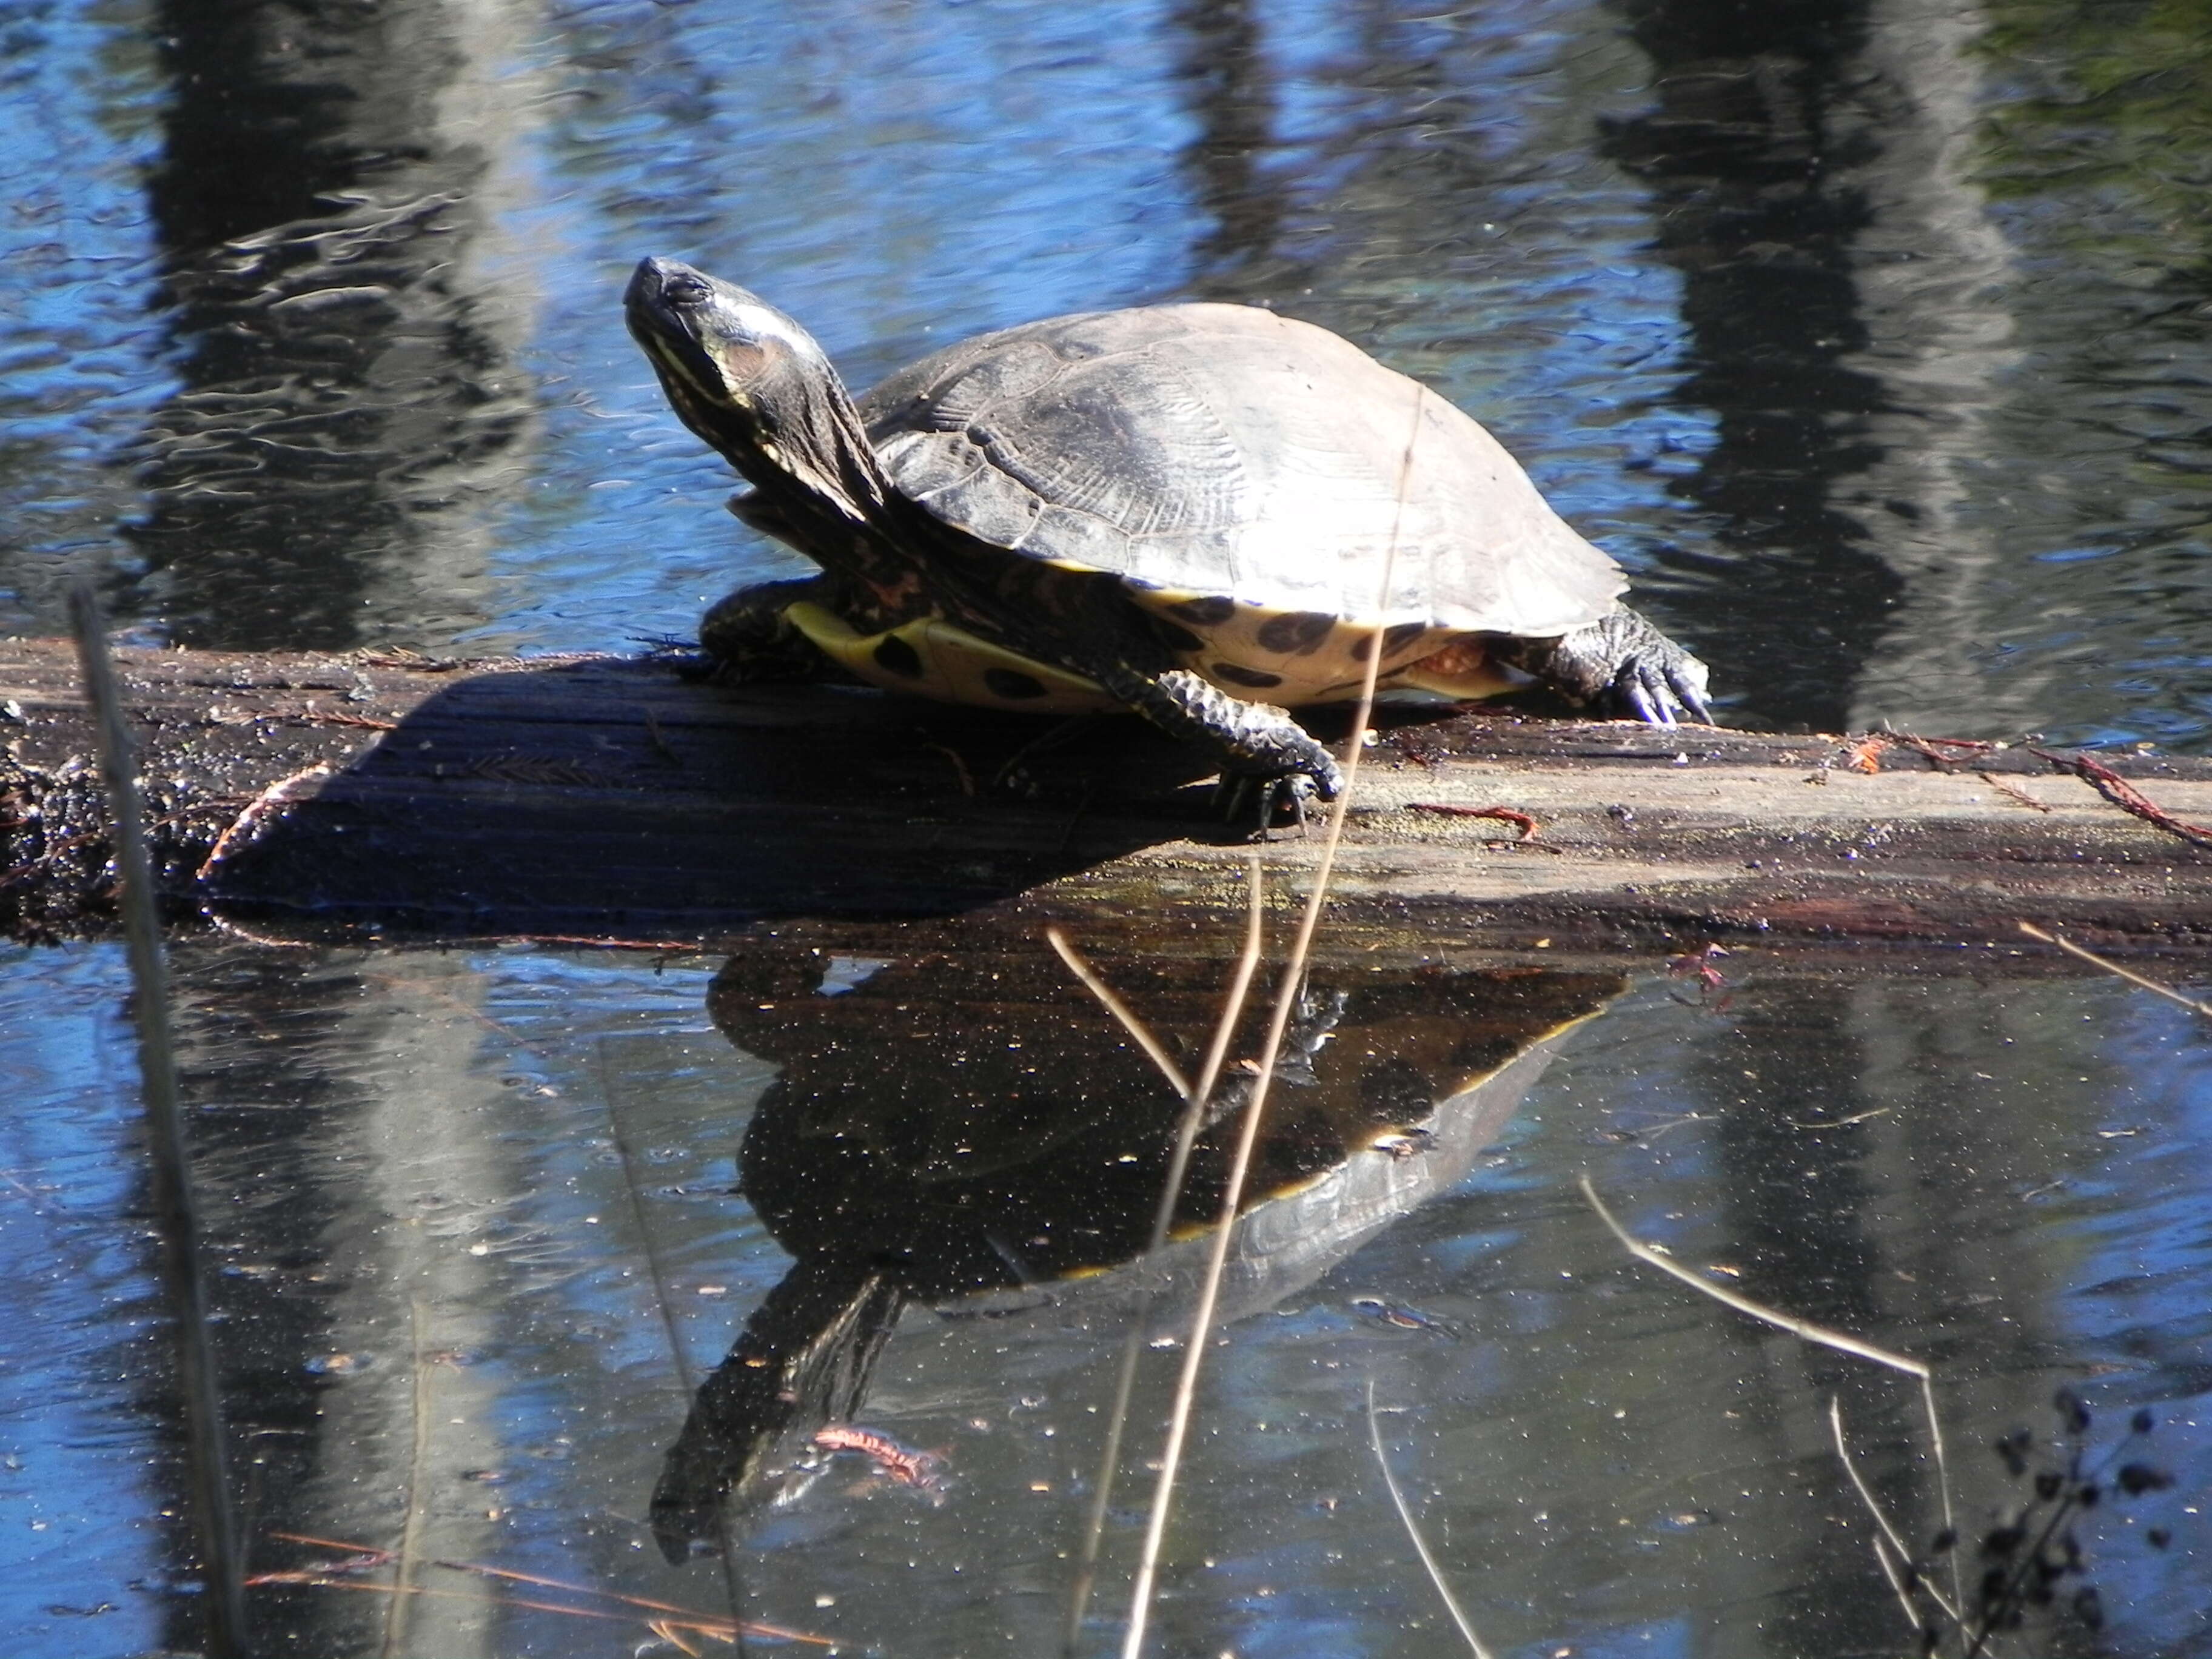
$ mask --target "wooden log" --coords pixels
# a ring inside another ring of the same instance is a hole
[[[883,920],[969,915],[1023,927],[1056,915],[1131,939],[1187,933],[1199,918],[1238,907],[1248,846],[1212,815],[1202,759],[1127,720],[1103,720],[1028,766],[1034,797],[993,787],[994,775],[1042,725],[836,687],[720,688],[669,660],[586,656],[453,663],[373,653],[238,655],[125,650],[118,665],[137,732],[162,887],[174,910],[290,937],[556,938],[693,945],[811,925],[844,936]],[[2064,927],[2093,944],[2192,949],[2212,942],[2212,860],[2198,844],[2126,811],[2028,749],[1917,750],[1899,742],[1572,721],[1493,712],[1395,727],[1367,750],[1336,880],[1333,936],[1340,950],[1678,949],[1714,942],[2017,945],[2019,920]],[[19,939],[99,931],[108,924],[108,875],[90,726],[64,643],[0,641],[0,922]],[[2136,753],[2100,757],[2181,820],[2212,819],[2212,763]],[[1295,885],[1320,842],[1280,833],[1259,851]]]

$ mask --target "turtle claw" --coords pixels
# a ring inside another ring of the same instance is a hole
[[[1326,788],[1309,773],[1291,772],[1269,776],[1255,774],[1224,773],[1215,791],[1215,803],[1225,822],[1251,822],[1250,839],[1265,842],[1279,820],[1295,824],[1301,837],[1306,834],[1310,802],[1334,799],[1335,791]]]
[[[1574,699],[1663,728],[1674,726],[1679,714],[1710,725],[1712,720],[1706,699],[1706,665],[1633,611],[1623,607],[1553,643],[1538,657],[1518,662]]]
[[[1663,698],[1656,698],[1637,673],[1637,664],[1625,665],[1613,688],[1614,698],[1644,723],[1657,726],[1673,726],[1675,723],[1672,712]]]
[[[1677,723],[1677,712],[1701,724],[1712,725],[1713,720],[1705,696],[1703,664],[1679,651],[1672,658],[1642,654],[1623,662],[1612,687],[1613,700],[1645,724],[1673,728]]]

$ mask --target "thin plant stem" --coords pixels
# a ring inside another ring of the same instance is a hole
[[[1658,1268],[1730,1308],[1810,1342],[1862,1358],[1926,1381],[1930,1373],[1924,1363],[1759,1304],[1728,1288],[1712,1284],[1628,1233],[1599,1197],[1587,1174],[1577,1178],[1584,1198],[1625,1249],[1636,1258]]]
[[[1939,1493],[1945,1528],[1955,1536],[1957,1528],[1948,1468],[1948,1460],[1930,1376],[1922,1375],[1920,1384],[1924,1413],[1930,1437],[1932,1455],[1937,1472]],[[1956,1549],[1949,1553],[1954,1603],[1964,1607],[1963,1580]]]
[[[410,1455],[405,1492],[405,1510],[400,1547],[394,1561],[394,1589],[399,1591],[387,1608],[381,1659],[395,1659],[405,1645],[411,1603],[404,1593],[414,1588],[425,1500],[422,1485],[428,1458],[430,1385],[425,1336],[426,1309],[420,1295],[410,1298],[412,1358],[411,1410],[412,1417]]]
[[[1146,1256],[1155,1256],[1167,1241],[1181,1194],[1190,1154],[1243,1011],[1261,953],[1264,936],[1264,873],[1255,854],[1248,862],[1248,918],[1246,937],[1196,1084],[1182,1084],[1185,1104],[1146,1249]],[[1064,1632],[1064,1651],[1073,1659],[1095,1583],[1097,1565],[1119,1469],[1121,1450],[1149,1323],[1154,1291],[1150,1276],[1142,1279],[1118,1368],[1109,1421]],[[1054,940],[1066,959],[1070,951],[1056,936]]]
[[[1924,1626],[1920,1611],[1913,1604],[1899,1565],[1905,1559],[1901,1552],[1893,1554],[1893,1547],[1878,1532],[1870,1540],[1879,1565],[1897,1598],[1910,1626],[1917,1638]]]
[[[2057,946],[2063,952],[2092,964],[2104,971],[2161,996],[2206,1018],[2212,1018],[2212,1005],[2188,997],[2171,987],[2133,971],[2118,963],[2078,945],[2064,937],[2024,921],[2018,923],[2019,930],[2034,939]]]
[[[1163,1075],[1177,1095],[1188,1102],[1192,1093],[1191,1085],[1165,1047],[1108,982],[1098,974],[1057,926],[1046,927],[1045,937],[1073,975],[1115,1018]]]
[[[1724,1305],[1810,1342],[1863,1358],[1915,1377],[1918,1381],[1937,1474],[1945,1527],[1956,1531],[1946,1454],[1929,1367],[1923,1362],[1767,1307],[1725,1287],[1711,1283],[1628,1233],[1600,1198],[1586,1173],[1577,1178],[1584,1198],[1625,1249],[1636,1258],[1658,1268]],[[1954,1554],[1953,1565],[1954,1600],[1964,1601]]]
[[[1388,615],[1406,486],[1427,392],[1416,385],[1412,430],[1401,461],[1395,512],[1379,585],[1376,627],[1370,643],[1340,784],[1297,933],[1277,990],[1273,1012],[1228,1175],[1170,1415],[1168,1433],[1132,1597],[1131,1613],[1122,1650],[1123,1659],[1137,1659],[1141,1651],[1168,1516],[1238,1211],[1285,1034],[1300,997],[1304,978],[1355,787],[1380,671],[1385,629],[1380,619]]]
[[[478,1606],[504,1606],[560,1613],[580,1619],[624,1623],[641,1622],[635,1614],[518,1596],[416,1585],[404,1592],[409,1596],[468,1601]],[[727,1642],[748,1633],[769,1640],[795,1642],[830,1649],[838,1645],[831,1638],[747,1620],[738,1623],[678,1608],[684,1615],[679,1627]],[[308,1577],[283,1580],[319,1587],[389,1595],[400,1594],[390,1586],[344,1578]],[[550,1580],[532,1579],[522,1575],[501,1575],[583,1594],[606,1594]],[[669,1606],[632,1597],[616,1597],[619,1601],[646,1608]],[[489,1571],[457,1563],[439,1563],[447,1567],[471,1571]]]
[[[201,1565],[208,1580],[204,1605],[210,1659],[240,1659],[248,1651],[235,1516],[227,1468],[226,1433],[209,1323],[209,1304],[199,1262],[199,1229],[192,1194],[170,1022],[168,986],[151,864],[145,842],[134,749],[125,720],[99,604],[88,583],[78,582],[68,599],[87,695],[96,715],[131,975],[161,1279],[170,1306],[184,1403],[192,1513]]]
[[[1840,1407],[1839,1397],[1832,1396],[1830,1415],[1832,1437],[1838,1459],[1852,1485],[1898,1561],[1910,1563],[1911,1553],[1861,1474],[1849,1451]],[[1941,1609],[1956,1622],[1960,1619],[1956,1607],[1923,1577],[1923,1583]],[[1921,1622],[1917,1610],[1913,1607],[1899,1578],[1893,1572],[1890,1575],[1917,1632]],[[1891,1571],[1887,1559],[1883,1563],[1886,1574]]]
[[[1417,1525],[1396,1480],[1381,1437],[1376,1405],[1373,1378],[1368,1378],[1366,1387],[1366,1413],[1371,1446],[1395,1508],[1435,1588],[1475,1659],[1492,1659],[1451,1590]]]
[[[631,1148],[618,1111],[612,1069],[607,1060],[606,1040],[603,1036],[595,1046],[595,1058],[602,1096],[606,1103],[610,1133],[621,1165],[633,1225],[644,1255],[673,1367],[687,1400],[696,1394],[696,1386],[669,1292],[666,1276],[648,1223]],[[715,1504],[714,1519],[730,1615],[737,1632],[734,1639],[743,1652],[744,1641],[743,1600],[726,1505]]]

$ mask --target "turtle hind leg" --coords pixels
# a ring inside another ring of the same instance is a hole
[[[1229,696],[1193,672],[1178,668],[1150,676],[1121,663],[1091,671],[1103,688],[1172,738],[1202,744],[1218,756],[1224,775],[1219,798],[1229,812],[1240,815],[1256,799],[1262,833],[1269,826],[1278,803],[1287,801],[1302,824],[1306,799],[1334,799],[1342,788],[1342,775],[1333,756],[1281,708]]]
[[[710,607],[700,623],[700,645],[713,662],[713,678],[724,683],[804,682],[836,677],[830,659],[790,621],[786,614],[793,605],[803,602],[826,604],[831,597],[825,578],[815,577],[755,584],[737,590]]]
[[[1629,715],[1656,726],[1674,726],[1677,712],[1708,725],[1713,721],[1706,700],[1707,666],[1632,610],[1622,606],[1595,623],[1553,641],[1505,641],[1495,647],[1500,658],[1531,673],[1577,701],[1611,714]]]

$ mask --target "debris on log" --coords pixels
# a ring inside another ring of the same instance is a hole
[[[585,656],[450,662],[389,653],[236,655],[128,649],[117,662],[139,741],[152,842],[171,912],[294,938],[555,939],[697,946],[809,919],[938,917],[988,911],[1153,933],[1239,906],[1248,844],[1213,816],[1203,758],[1118,719],[1022,755],[1027,796],[998,786],[1000,769],[1049,729],[1044,723],[833,687],[717,687],[673,659]],[[2212,853],[2185,833],[2212,817],[2212,763],[2142,753],[2081,753],[1897,736],[1796,736],[1554,720],[1493,711],[1394,727],[1367,751],[1334,884],[1336,927],[1391,949],[1672,949],[1717,941],[2018,945],[2020,920],[2063,927],[2092,945],[2190,949],[2212,943]],[[109,926],[111,870],[90,725],[64,642],[0,641],[0,926],[25,939],[94,933]],[[1261,851],[1294,887],[1320,843],[1280,830]]]

